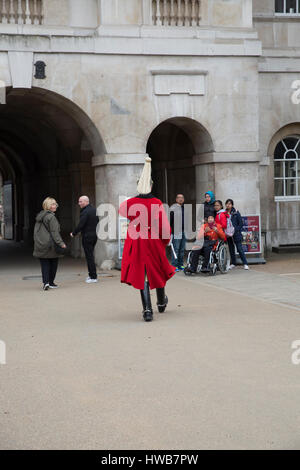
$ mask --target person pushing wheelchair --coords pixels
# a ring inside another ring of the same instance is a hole
[[[213,215],[209,215],[207,223],[204,223],[200,228],[197,237],[199,241],[204,239],[202,248],[199,248],[199,245],[195,245],[192,249],[190,261],[190,266],[186,268],[186,272],[193,273],[197,272],[198,263],[200,254],[204,256],[204,261],[202,267],[200,271],[206,273],[211,271],[208,266],[211,252],[217,245],[219,240],[226,241],[226,236],[220,224],[216,223]]]

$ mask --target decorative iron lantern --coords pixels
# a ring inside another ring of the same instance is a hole
[[[44,79],[46,78],[45,71],[46,66],[45,62],[41,61],[38,61],[34,64],[35,68],[35,73],[34,78],[39,79]]]

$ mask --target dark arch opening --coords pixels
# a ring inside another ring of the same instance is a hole
[[[37,88],[27,89],[19,89],[7,88],[6,104],[0,106],[0,168],[3,174],[4,186],[11,185],[11,198],[6,201],[5,215],[11,210],[12,216],[12,238],[16,241],[24,241],[31,244],[35,218],[41,207],[42,201],[48,196],[54,197],[59,203],[60,207],[58,213],[63,236],[67,237],[79,217],[79,209],[76,205],[78,195],[85,194],[90,196],[91,202],[95,204],[95,184],[94,171],[91,164],[92,157],[101,153],[105,153],[105,148],[99,132],[86,113],[68,99],[51,91]],[[76,240],[72,247],[72,254],[78,257],[81,253],[80,244]]]
[[[194,204],[196,201],[196,182],[195,167],[193,161],[194,155],[209,153],[213,151],[213,144],[210,136],[207,130],[199,123],[193,119],[182,117],[173,117],[159,124],[153,131],[148,139],[147,148],[147,152],[153,161],[153,193],[164,202],[171,205],[175,200],[176,195],[180,193],[184,194],[186,203]]]

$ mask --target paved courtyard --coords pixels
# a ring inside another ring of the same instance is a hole
[[[170,301],[166,314],[158,314],[155,308],[155,319],[151,324],[142,321],[139,293],[132,288],[120,284],[118,271],[101,274],[99,284],[85,285],[86,268],[82,260],[63,259],[60,264],[57,280],[60,286],[59,290],[44,292],[40,289],[39,264],[20,247],[0,240],[0,339],[6,343],[6,365],[0,365],[0,449],[289,449],[300,449],[300,404],[300,366],[292,363],[292,342],[300,338],[300,255],[272,255],[266,266],[255,266],[248,272],[238,268],[226,275],[187,278],[181,272],[168,283],[167,290]]]

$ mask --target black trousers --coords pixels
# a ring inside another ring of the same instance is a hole
[[[82,239],[82,243],[84,250],[88,268],[88,273],[90,278],[93,279],[97,279],[97,272],[94,257],[94,249],[97,242],[97,235],[95,234],[86,234],[88,235],[83,235]]]
[[[234,237],[227,237],[228,244],[230,253],[231,260],[231,264],[235,265],[237,264],[236,260],[235,247],[236,247],[242,261],[243,265],[247,265],[247,261],[244,250],[243,250],[241,241],[239,242],[234,241],[233,238]]]
[[[202,268],[207,268],[208,266],[210,255],[211,252],[215,243],[215,241],[207,241],[205,240],[202,248],[198,250],[192,250],[191,255],[191,269],[194,271],[198,270],[197,269],[200,254],[204,256],[204,260]]]
[[[49,259],[40,259],[41,267],[43,282],[44,284],[48,284],[52,285],[54,282],[56,275],[58,264],[58,258],[51,258]]]

